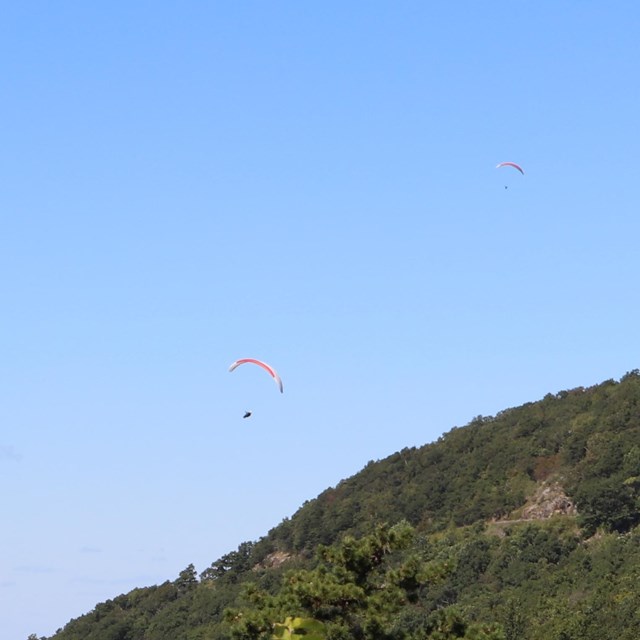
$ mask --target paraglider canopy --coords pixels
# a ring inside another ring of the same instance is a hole
[[[237,367],[243,364],[249,363],[254,364],[262,368],[268,372],[273,378],[279,388],[281,393],[283,393],[283,384],[281,379],[276,370],[266,363],[256,359],[250,358],[246,358],[235,361],[229,368],[230,372],[234,371]]]
[[[497,165],[496,168],[500,168],[508,166],[514,168],[524,175],[524,171],[521,166],[513,162],[507,161],[506,162],[502,162]]]

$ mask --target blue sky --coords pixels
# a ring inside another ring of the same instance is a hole
[[[594,384],[640,366],[638,146],[640,6],[635,2],[332,2],[61,2],[4,3],[1,25],[0,190],[0,487],[4,514],[0,550],[0,616],[7,639],[50,634],[97,603],[133,588],[172,579],[191,562],[200,571],[244,540],[255,540],[325,488],[405,446],[423,445],[451,428],[563,389]],[[284,380],[285,394],[258,368],[226,369],[239,357],[258,357],[275,365]],[[505,159],[521,163],[526,175],[494,166]]]

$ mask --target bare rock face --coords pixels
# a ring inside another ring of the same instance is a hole
[[[546,519],[558,514],[567,515],[577,515],[577,509],[560,484],[556,481],[542,483],[538,488],[535,493],[531,496],[522,510],[521,520],[535,520]]]
[[[267,556],[258,566],[258,568],[271,568],[279,566],[288,560],[292,557],[292,555],[283,551],[275,551]]]
[[[539,520],[547,519],[557,515],[573,516],[577,515],[577,509],[557,479],[549,480],[538,485],[535,492],[528,498],[524,506],[512,513],[508,519],[502,520],[495,520],[489,523],[491,532],[500,537],[506,536],[506,529],[513,525]]]

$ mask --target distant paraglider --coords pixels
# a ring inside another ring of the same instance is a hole
[[[515,169],[521,173],[523,175],[524,175],[524,171],[521,166],[513,162],[509,161],[499,163],[496,167],[496,168],[511,167]],[[505,185],[504,189],[508,189],[507,185]]]
[[[283,392],[283,384],[281,379],[276,370],[266,363],[252,358],[246,358],[235,361],[229,368],[230,372],[234,371],[237,367],[243,364],[249,363],[257,365],[267,371],[272,377],[278,386],[282,394]]]
[[[508,167],[512,167],[519,171],[522,175],[524,175],[524,171],[521,166],[513,162],[507,161],[506,162],[502,162],[497,165],[496,168],[500,168],[508,166]]]

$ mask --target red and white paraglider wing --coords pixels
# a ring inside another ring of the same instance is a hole
[[[230,372],[234,371],[237,367],[243,364],[250,363],[259,366],[268,372],[272,376],[279,388],[281,393],[283,393],[283,384],[281,379],[279,375],[276,370],[266,363],[256,359],[250,358],[246,358],[235,361],[229,368]]]
[[[524,171],[521,166],[513,162],[508,161],[506,162],[502,162],[497,165],[496,168],[501,168],[507,166],[512,167],[519,171],[520,173],[524,175]]]

